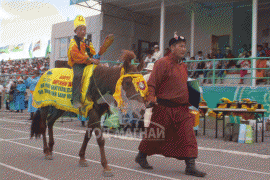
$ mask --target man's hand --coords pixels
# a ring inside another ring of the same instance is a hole
[[[147,97],[147,101],[154,103],[158,102],[156,101],[156,97],[150,95]]]
[[[146,106],[147,108],[154,107],[152,106],[157,104],[157,102],[156,97],[152,96],[148,96],[147,99],[148,103],[147,101]]]
[[[92,57],[95,59],[100,59],[100,55],[98,54],[97,54]]]

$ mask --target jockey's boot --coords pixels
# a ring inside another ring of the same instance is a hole
[[[147,156],[148,155],[144,153],[143,154],[140,150],[137,156],[136,155],[135,162],[137,163],[144,169],[153,169],[153,167],[149,165],[146,158]]]
[[[207,175],[207,173],[203,172],[200,171],[195,168],[195,159],[187,159],[186,161],[185,159],[186,166],[185,173],[186,175],[190,175],[198,177],[203,177]]]
[[[77,109],[82,107],[82,103],[78,102],[75,101],[73,105],[73,107]]]

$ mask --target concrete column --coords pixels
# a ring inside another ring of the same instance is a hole
[[[51,40],[51,47],[50,62],[50,66],[49,67],[50,69],[55,68],[56,53],[55,49],[56,47],[57,40],[56,39],[52,37]]]
[[[195,14],[193,10],[192,9],[191,20],[191,35],[190,50],[190,56],[193,57],[194,55],[194,38],[195,24]]]
[[[163,0],[161,3],[161,9],[160,24],[160,45],[161,57],[164,57],[164,44],[165,28],[165,1]]]
[[[257,34],[258,22],[257,24],[258,19],[257,14],[258,16],[258,0],[253,0],[252,9],[252,57],[257,57]],[[256,67],[256,59],[253,59],[252,64],[252,68],[257,68]],[[255,87],[256,85],[256,79],[252,79],[252,87]],[[252,76],[250,77],[256,77],[256,70],[254,69],[252,71]]]

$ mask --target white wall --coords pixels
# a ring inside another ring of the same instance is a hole
[[[169,47],[169,41],[173,36],[174,38],[174,32],[177,31],[179,36],[181,36],[180,35],[185,37],[187,41],[187,50],[190,49],[190,29],[191,23],[190,18],[186,16],[187,15],[183,13],[179,14],[167,14],[167,10],[166,12],[165,19],[165,39],[164,43],[165,43],[164,47],[165,49]],[[154,42],[158,42],[159,44],[160,38],[160,17],[158,16],[153,19],[153,23],[151,33],[151,41]]]
[[[232,47],[232,10],[225,9],[225,14],[220,14],[216,17],[208,17],[202,14],[195,13],[195,24],[194,51],[194,55],[196,55],[198,51],[203,51],[205,57],[209,52],[210,54],[211,46],[212,35],[220,36],[221,35],[230,35],[231,40],[229,41]],[[184,12],[176,14],[169,14],[166,11],[165,26],[165,48],[167,48],[170,39],[174,36],[174,32],[177,31],[179,36],[185,36],[186,40],[187,51],[190,51],[191,35],[191,12]],[[151,41],[155,41],[159,42],[160,34],[160,17],[154,17],[153,22],[151,35]]]
[[[102,60],[117,61],[121,52],[122,49],[130,49],[130,46],[131,42],[130,38],[132,38],[132,28],[133,26],[131,22],[126,21],[108,16],[105,15],[103,18],[103,29],[101,33],[101,44],[102,44],[106,36],[110,34],[114,34],[114,42],[108,50],[104,54],[101,59]]]
[[[101,60],[117,61],[119,59],[122,49],[131,50],[132,44],[138,44],[138,40],[142,40],[149,41],[151,40],[150,35],[151,37],[151,23],[146,23],[152,20],[136,14],[131,15],[127,12],[122,10],[115,7],[103,6],[102,11],[104,12],[103,21],[103,26],[101,34],[101,44],[107,35],[112,34],[115,36],[115,41],[105,54],[101,58]]]
[[[225,35],[229,35],[230,37],[230,42],[229,42],[231,49],[233,46],[233,9],[229,6],[224,6],[226,7],[222,7],[222,9],[214,11],[208,15],[205,14],[208,14],[203,12],[201,13],[196,13],[195,24],[195,53],[196,53],[201,49],[203,52],[205,57],[209,52],[210,54],[212,47],[212,35],[219,36]]]

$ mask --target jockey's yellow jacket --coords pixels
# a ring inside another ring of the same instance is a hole
[[[92,64],[89,62],[87,62],[87,60],[89,56],[87,54],[86,49],[88,46],[85,42],[81,41],[80,42],[80,51],[77,44],[74,38],[72,39],[71,39],[68,51],[68,65],[72,67],[75,63],[78,64]],[[96,53],[94,48],[91,42],[90,43],[89,47],[91,54],[95,55]]]

